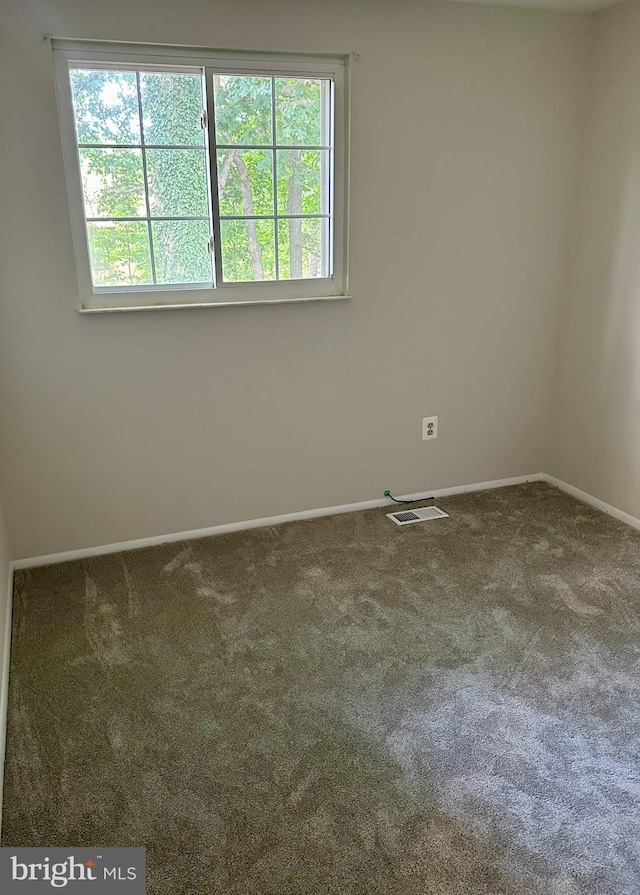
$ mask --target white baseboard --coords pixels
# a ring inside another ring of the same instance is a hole
[[[11,640],[12,620],[14,564],[9,563],[4,630],[0,632],[3,640],[3,657],[0,682],[0,836],[2,828],[2,800],[6,746],[7,720]]]
[[[337,506],[318,508],[269,517],[218,525],[200,529],[178,532],[52,554],[15,560],[12,567],[17,570],[32,568],[64,562],[182,541],[198,539],[221,534],[271,526],[293,521],[302,520],[386,506],[393,504],[385,497],[371,500]],[[462,493],[486,490],[542,480],[542,473],[470,484],[399,496],[406,499],[425,499],[431,497],[438,498]]]
[[[617,519],[640,531],[640,519],[629,514],[561,480],[544,473],[540,477],[540,479],[556,487],[577,499]]]

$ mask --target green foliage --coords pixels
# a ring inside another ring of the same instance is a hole
[[[216,140],[218,144],[272,144],[272,116],[271,105],[272,95],[271,78],[228,75],[215,75],[214,80],[214,92],[216,116]]]
[[[146,151],[146,157],[151,215],[159,217],[208,217],[207,177],[205,152],[201,149],[151,149]]]
[[[311,145],[326,144],[328,139],[322,135],[321,82],[317,80],[288,78],[275,78],[276,107],[276,142],[280,145]]]
[[[204,146],[204,136],[200,123],[200,117],[204,107],[203,102],[202,80],[199,74],[140,72],[140,84],[145,142],[151,145],[172,145]]]
[[[273,166],[273,155],[272,151],[254,150],[218,150],[218,162],[220,193],[220,215],[243,215],[245,211],[242,188],[238,167],[234,162],[230,165],[228,174],[222,186],[223,169],[229,160],[238,157],[247,166],[255,215],[274,215]]]
[[[250,227],[249,222],[222,220],[221,225],[221,234],[223,250],[223,277],[226,282],[250,282],[255,280],[255,268],[252,262],[250,240]],[[274,220],[259,220],[254,222],[255,227],[257,244],[261,257],[263,268],[263,279],[272,281],[275,277]]]
[[[191,145],[194,149],[155,149],[146,151],[151,215],[159,217],[208,216],[206,157],[204,150],[204,135],[199,123],[203,107],[202,80],[199,75],[145,72],[140,75],[145,142],[153,144]],[[160,283],[205,282],[212,279],[211,260],[206,246],[210,228],[208,222],[154,222],[153,235],[157,278]]]
[[[211,283],[212,272],[210,256],[205,248],[209,234],[209,225],[207,221],[154,221],[152,225],[157,279],[158,283]]]
[[[91,148],[80,150],[80,160],[87,217],[137,217],[145,214],[145,205],[144,182],[141,149],[132,149],[110,148],[104,149]]]
[[[328,141],[323,120],[323,84],[320,80],[217,75],[214,80],[217,143],[270,145],[274,143],[273,122],[275,118],[277,143],[302,147],[276,151],[277,182],[274,189],[274,149],[218,149],[219,200],[221,216],[274,215],[274,200],[279,216],[326,213],[324,190],[329,152],[303,148]],[[201,76],[192,74],[140,72],[139,82],[145,143],[160,147],[144,150],[157,283],[211,282],[212,273],[207,244],[210,228],[209,220],[177,221],[152,220],[159,217],[209,217],[204,134],[199,121],[204,102]],[[87,217],[108,218],[110,223],[88,224],[92,267],[95,285],[145,284],[154,282],[147,222],[112,222],[116,218],[146,216],[143,153],[139,148],[90,148],[79,150]],[[221,221],[223,271],[226,282],[276,278],[275,242],[278,238],[280,278],[321,275],[322,223],[318,220],[280,220],[276,230],[274,221]],[[136,72],[73,69],[71,77],[78,143],[125,144],[141,143]],[[272,110],[272,94],[276,94],[275,117]]]
[[[216,112],[216,136],[218,143],[237,145],[252,143],[263,144],[272,142],[272,92],[271,79],[237,76],[217,76],[215,80]],[[274,82],[276,138],[278,144],[307,146],[327,143],[323,119],[322,81],[312,79],[276,78]],[[323,197],[323,170],[328,171],[329,151],[301,150],[276,150],[277,182],[275,189],[278,215],[320,214],[327,211]],[[249,214],[237,165],[233,162],[223,184],[221,176],[231,156],[243,162],[250,176],[253,214],[273,214],[273,151],[260,149],[244,150],[218,150],[218,165],[220,188],[220,210],[222,215]],[[321,275],[322,240],[320,221],[289,222],[279,221],[277,231],[280,278]],[[243,234],[238,226],[222,226],[223,267],[225,278],[249,279],[250,233]],[[257,235],[265,276],[275,267],[274,229],[260,228]]]
[[[134,285],[144,285],[152,282],[151,265],[148,236],[148,228],[146,222],[110,222],[106,223],[88,223],[89,246],[94,283],[99,286]]]
[[[141,140],[137,97],[136,76],[134,72],[73,69],[70,74],[77,133],[79,143],[130,143],[139,144]]]
[[[322,206],[321,158],[329,153],[311,150],[278,150],[277,155],[278,183],[278,213],[283,215],[296,213],[313,214],[322,214],[325,210]],[[300,198],[292,198],[292,195],[297,197],[299,192]]]
[[[311,278],[322,276],[322,233],[323,221],[319,219],[307,219],[300,221],[282,220],[278,220],[279,247],[279,267],[280,279],[290,279],[295,275],[292,269],[296,262],[295,258],[292,266],[292,241],[297,241],[299,247],[297,252],[298,256],[299,271],[298,276],[305,278]],[[293,239],[291,230],[295,228],[298,230]]]

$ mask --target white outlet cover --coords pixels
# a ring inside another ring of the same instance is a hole
[[[438,416],[433,416],[431,417],[423,418],[422,425],[422,437],[424,441],[433,440],[438,437]]]

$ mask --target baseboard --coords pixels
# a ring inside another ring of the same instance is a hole
[[[13,566],[15,570],[32,568],[69,561],[88,558],[175,542],[191,540],[222,534],[272,526],[288,522],[358,511],[390,505],[390,501],[385,497],[371,500],[337,506],[318,508],[269,517],[218,525],[205,528],[155,536],[41,556],[15,560]],[[542,473],[464,485],[403,495],[399,497],[411,500],[432,497],[438,498],[458,494],[486,490],[542,480]]]
[[[540,476],[540,479],[556,487],[577,499],[589,505],[640,531],[640,519],[629,514],[563,481],[545,473]]]
[[[4,649],[0,683],[0,836],[2,828],[2,801],[6,744],[9,679],[12,620],[13,595],[14,563],[9,563],[5,618],[4,632],[2,632]]]

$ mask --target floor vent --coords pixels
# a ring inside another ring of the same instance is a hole
[[[398,525],[403,525],[435,519],[439,518],[448,517],[449,514],[435,506],[431,506],[412,510],[397,511],[386,515]]]

